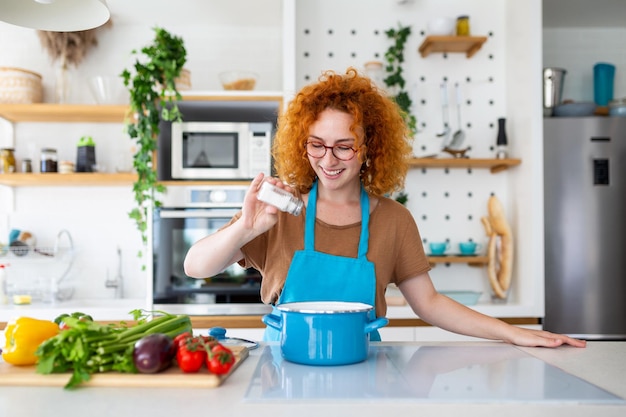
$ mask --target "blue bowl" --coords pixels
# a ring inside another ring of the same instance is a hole
[[[596,108],[596,104],[592,102],[576,102],[572,103],[568,103],[559,105],[555,107],[553,115],[556,117],[581,117],[592,116],[594,113]]]
[[[452,299],[458,302],[467,306],[471,306],[477,304],[478,301],[483,292],[469,291],[438,291],[443,295],[447,296]]]

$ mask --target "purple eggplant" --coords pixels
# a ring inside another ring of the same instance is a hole
[[[175,347],[172,339],[167,335],[160,333],[154,333],[143,337],[135,343],[133,353],[133,358],[135,366],[140,373],[157,373],[166,369],[170,366],[175,355]]]

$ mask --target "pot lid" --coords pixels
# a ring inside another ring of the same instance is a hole
[[[313,313],[329,314],[340,313],[364,312],[373,309],[373,306],[367,304],[354,302],[317,301],[312,301],[310,302],[297,302],[281,304],[276,306],[277,310],[288,312]]]

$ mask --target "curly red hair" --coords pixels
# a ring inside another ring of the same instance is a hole
[[[320,113],[328,108],[343,111],[353,116],[354,121],[350,129],[357,139],[357,132],[360,126],[364,134],[364,143],[360,144],[357,154],[362,163],[361,180],[366,190],[373,195],[380,196],[403,189],[408,167],[408,160],[412,154],[411,136],[398,105],[375,86],[370,79],[362,75],[354,68],[350,67],[343,76],[332,71],[326,71],[320,77],[318,82],[304,87],[289,104],[285,112],[280,115],[272,152],[275,162],[275,167],[279,178],[303,193],[309,191],[315,179],[315,174],[306,155],[305,144],[309,137],[309,128],[317,119]]]

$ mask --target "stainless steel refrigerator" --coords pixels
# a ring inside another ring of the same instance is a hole
[[[545,216],[545,311],[544,329],[551,331],[568,334],[592,340],[626,340],[626,117],[555,118],[544,118],[544,194]]]

